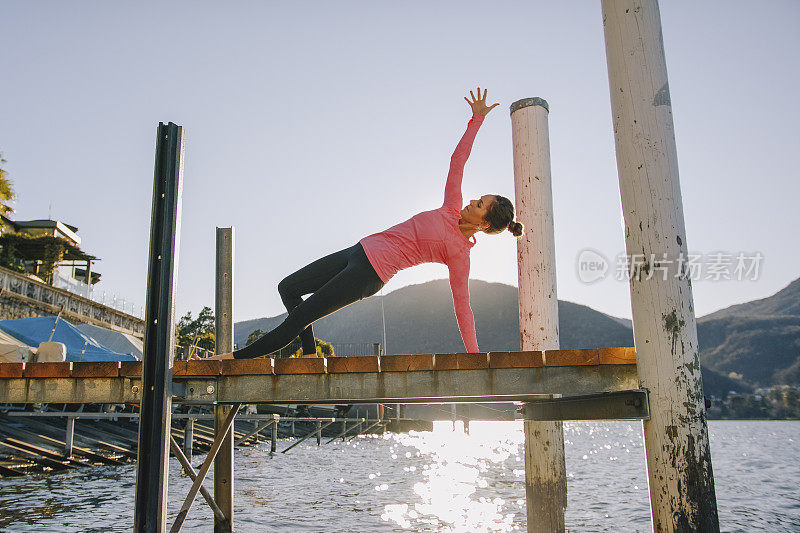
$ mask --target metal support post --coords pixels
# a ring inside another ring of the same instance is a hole
[[[72,457],[73,450],[74,434],[75,418],[70,416],[67,420],[66,428],[64,456],[68,459]]]
[[[344,442],[346,438],[346,434],[354,428],[361,425],[362,421],[360,421],[354,426],[350,428],[347,427],[347,421],[343,419],[343,429],[341,433],[336,435],[327,441],[326,444],[328,444],[341,437],[342,441]]]
[[[365,434],[366,433],[373,428],[378,425],[382,423],[379,419],[378,421],[374,423],[362,430],[360,430],[354,435],[352,435],[348,441],[350,441],[354,439],[361,434]]]
[[[316,433],[318,434],[318,430],[314,429],[309,433],[302,437],[287,448],[281,452],[285,453],[287,452],[307,439],[312,435]],[[333,419],[322,427],[325,428],[329,426],[334,423]]]
[[[546,350],[559,348],[553,212],[548,123],[549,106],[542,98],[528,98],[512,103],[511,108],[514,170],[517,214],[524,227],[524,235],[518,240],[519,318],[522,350]],[[556,532],[565,530],[564,514],[567,503],[566,490],[566,473],[562,422],[538,422],[525,420],[524,424],[527,520],[527,532]]]
[[[275,453],[277,449],[278,429],[278,421],[276,420],[272,427],[271,437],[270,452]]]
[[[316,424],[316,443],[318,447],[321,443],[322,431],[322,426],[321,421],[317,421]]]
[[[233,282],[234,228],[216,228],[216,304],[215,353],[219,354],[233,352]],[[214,498],[227,519],[222,521],[215,517],[214,533],[230,533],[233,527],[234,451],[233,430],[231,430],[223,440],[214,464]],[[215,422],[215,434],[219,435],[224,430],[223,425],[231,411],[231,406],[218,404],[214,406]]]
[[[137,470],[134,517],[134,532],[139,533],[164,531],[166,526],[167,487],[172,394],[171,390],[173,357],[175,341],[174,313],[175,281],[178,264],[184,143],[183,128],[172,123],[167,124],[159,123],[157,133],[146,305],[143,359],[141,413],[139,426]]]
[[[181,528],[210,468],[215,460],[224,440],[232,431],[232,427],[236,414],[242,404],[238,403],[229,406],[229,411],[225,419],[221,424],[210,449],[198,473],[170,530],[170,533],[178,533]],[[219,505],[219,500],[215,498],[215,500]],[[220,509],[224,512],[224,510],[220,505]],[[220,522],[224,525],[225,521]]]
[[[688,246],[680,189],[677,152],[659,9],[657,0],[602,0],[602,9],[611,99],[612,114],[627,253],[630,266],[629,279],[634,337],[640,386],[651,391],[650,420],[643,422],[653,530],[661,532],[686,531],[720,531],[698,352],[698,342],[690,270],[687,266]]]
[[[170,436],[170,445],[172,451],[184,469],[184,470],[193,482],[197,479],[197,474],[193,468],[188,457],[183,453],[174,438]],[[215,517],[221,520],[225,519],[224,515],[205,487],[201,483],[199,491],[211,508]]]
[[[258,420],[254,420],[254,424],[255,426],[254,430],[243,436],[234,442],[234,446],[238,446],[244,443],[251,437],[255,436],[256,440],[256,443],[258,443],[258,434],[272,424],[277,425],[277,420],[270,420],[260,425]]]
[[[193,444],[194,422],[194,418],[187,418],[185,423],[184,432],[183,447],[183,451],[187,459],[191,464],[193,449]]]

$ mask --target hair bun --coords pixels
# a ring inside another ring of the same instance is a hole
[[[520,237],[523,233],[523,228],[522,224],[518,222],[513,221],[509,223],[508,230],[516,237]]]

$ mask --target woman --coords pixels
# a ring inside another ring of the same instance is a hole
[[[462,208],[461,185],[464,167],[477,132],[485,117],[497,104],[486,106],[486,89],[482,96],[478,87],[478,98],[470,91],[471,100],[464,97],[474,113],[452,156],[442,207],[417,214],[412,218],[385,231],[368,236],[353,246],[319,259],[285,278],[278,284],[278,291],[288,311],[287,317],[280,325],[251,344],[230,354],[224,354],[215,358],[251,358],[270,354],[287,345],[300,334],[304,356],[316,356],[316,347],[311,323],[347,305],[377,293],[396,272],[404,268],[427,262],[439,262],[448,266],[455,311],[462,339],[468,352],[479,352],[473,316],[470,306],[468,286],[470,249],[475,243],[474,234],[480,231],[494,235],[507,229],[516,236],[522,235],[522,225],[514,220],[514,207],[508,199],[497,195],[485,195]],[[305,301],[300,296],[311,294]]]

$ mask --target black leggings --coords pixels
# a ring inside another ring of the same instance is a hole
[[[286,319],[274,329],[251,344],[234,352],[234,358],[252,358],[270,354],[286,346],[300,334],[304,354],[316,354],[316,345],[311,324],[315,321],[345,306],[374,294],[380,290],[384,284],[370,263],[360,243],[353,246],[319,259],[283,279],[278,286],[279,293],[288,311]],[[307,294],[311,294],[305,301],[300,297]]]

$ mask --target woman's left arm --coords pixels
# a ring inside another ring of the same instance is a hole
[[[469,286],[468,287],[470,262],[468,255],[465,260],[448,264],[450,285],[453,298],[454,308],[459,329],[467,352],[474,353],[480,352],[477,341],[473,312],[470,305]]]
[[[486,104],[486,92],[485,88],[482,97],[480,88],[478,88],[478,98],[470,90],[471,102],[466,96],[465,99],[472,109],[473,115],[468,124],[467,129],[457,145],[451,157],[450,166],[446,182],[443,206],[458,210],[462,207],[462,198],[461,189],[464,167],[469,156],[475,138],[484,118],[498,103],[488,106]]]

